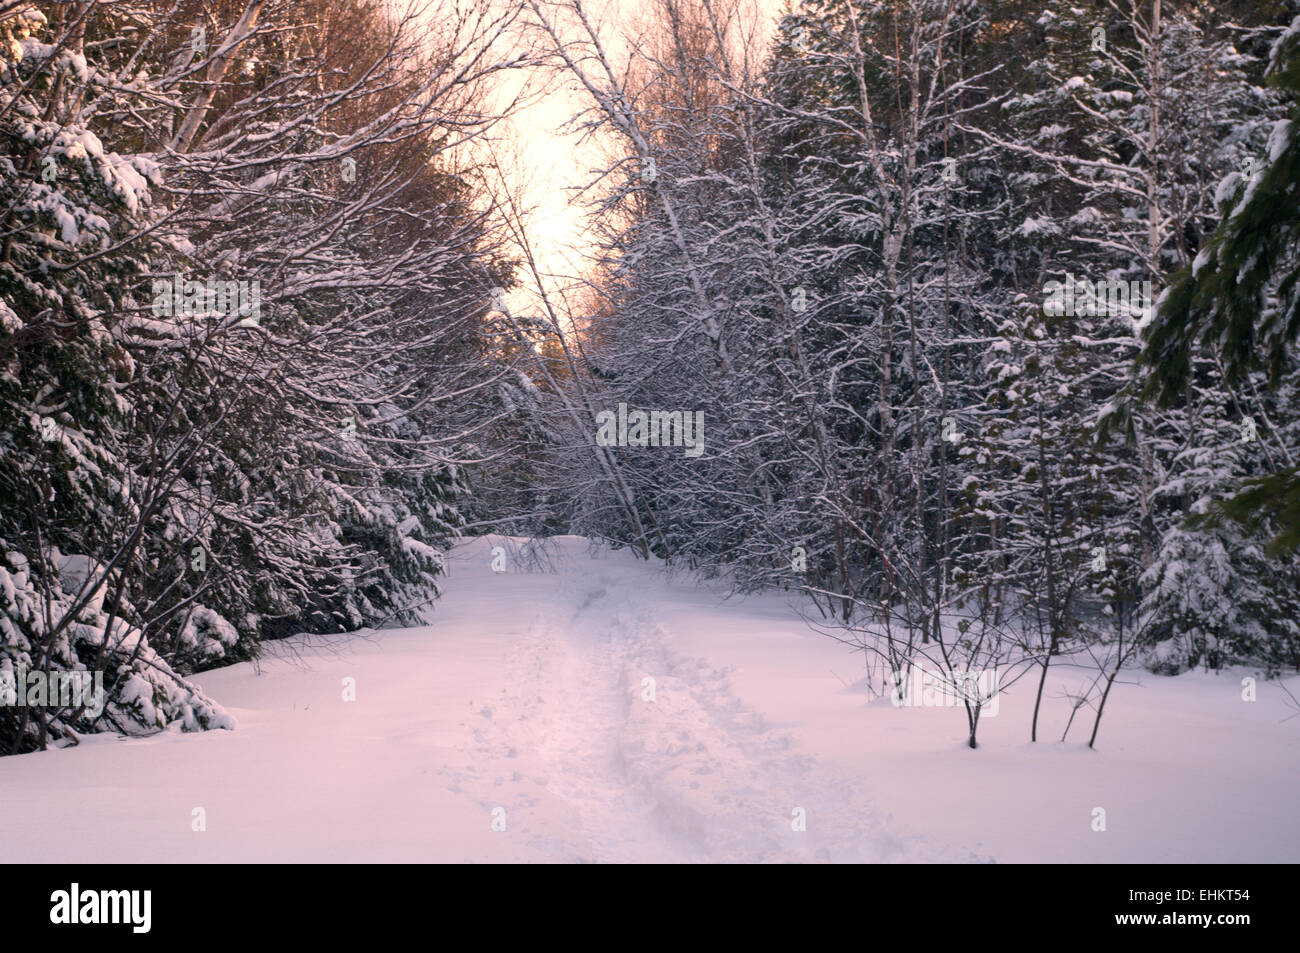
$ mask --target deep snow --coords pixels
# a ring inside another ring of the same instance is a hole
[[[92,738],[75,748],[0,759],[0,859],[5,862],[420,861],[1300,861],[1300,818],[1294,808],[1300,761],[1300,718],[1276,683],[1259,682],[1257,702],[1241,699],[1241,672],[1168,678],[1132,671],[1115,687],[1095,752],[1083,747],[1087,726],[1076,724],[1069,743],[1028,743],[1029,679],[1015,685],[981,726],[981,748],[964,748],[965,717],[956,709],[898,708],[861,690],[863,658],[808,628],[780,594],[740,599],[574,538],[554,542],[553,572],[491,571],[490,539],[465,543],[451,554],[446,592],[423,627],[330,637],[306,637],[270,646],[274,658],[203,674],[194,680],[238,717],[239,729],[138,739]],[[1082,677],[1064,667],[1050,683],[1043,737],[1058,738],[1069,710],[1057,693]],[[1106,831],[1093,831],[1096,806],[1106,809]],[[195,808],[205,811],[206,831],[192,830]],[[343,700],[347,678],[355,679],[356,701]],[[791,829],[798,808],[807,830]]]

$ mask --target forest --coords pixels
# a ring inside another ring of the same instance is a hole
[[[1061,704],[1091,746],[1117,677],[1133,667],[1160,677],[1239,666],[1269,680],[1300,668],[1300,301],[1300,9],[1279,0],[795,0],[777,11],[740,0],[644,0],[615,17],[583,0],[122,0],[0,3],[0,677],[0,754],[29,753],[92,733],[231,728],[230,715],[191,676],[258,657],[285,636],[435,623],[447,552],[465,538],[500,533],[524,562],[558,535],[580,536],[740,593],[787,592],[814,628],[865,653],[873,691],[898,692],[921,665],[960,687],[969,747],[997,690],[971,689],[970,672],[1010,672],[1035,698],[1025,737],[1040,737],[1040,709]],[[570,103],[577,185],[554,184],[582,219],[581,245],[563,270],[535,218],[509,129],[554,99]],[[15,673],[102,673],[106,704],[14,705]],[[1065,701],[1044,692],[1051,668],[1065,659],[1091,673]]]

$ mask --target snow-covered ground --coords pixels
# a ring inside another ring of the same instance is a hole
[[[556,540],[554,572],[491,572],[490,540],[468,542],[453,553],[445,592],[426,627],[296,640],[270,647],[275,658],[204,674],[195,680],[239,718],[239,729],[128,740],[92,737],[77,748],[0,759],[0,860],[5,862],[210,861],[1300,861],[1300,720],[1277,685],[1260,681],[1257,702],[1241,699],[1241,673],[1163,678],[1134,671],[1113,692],[1095,752],[1083,746],[1087,726],[1076,724],[1070,743],[1027,743],[1030,680],[1018,682],[982,726],[979,750],[964,748],[964,716],[956,709],[897,708],[862,691],[863,658],[809,629],[780,595],[735,600],[615,552],[590,552],[583,539]],[[1043,737],[1058,738],[1068,711],[1057,693],[1080,679],[1064,668],[1050,691]],[[1096,807],[1106,811],[1106,831],[1093,830]],[[345,679],[355,679],[355,701],[345,701]],[[200,807],[207,829],[192,830]]]

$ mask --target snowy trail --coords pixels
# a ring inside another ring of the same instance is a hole
[[[981,730],[984,742],[977,753],[963,748],[964,722],[954,711],[894,708],[860,690],[861,658],[809,630],[779,595],[734,600],[688,579],[672,579],[625,553],[589,552],[584,540],[557,539],[551,571],[491,571],[490,540],[468,542],[453,553],[445,593],[425,626],[347,636],[307,637],[274,646],[275,658],[206,673],[196,680],[239,719],[238,730],[137,739],[89,738],[78,748],[0,759],[0,861],[399,861],[648,862],[1300,860],[1300,823],[1292,807],[1300,728],[1276,687],[1262,684],[1258,703],[1241,703],[1237,676],[1130,677],[1117,687],[1097,753],[1077,742],[1026,744],[1028,695],[1013,689]],[[1050,698],[1080,676],[1063,670],[1053,682]],[[1108,832],[1090,826],[1096,805],[1108,811]],[[1054,707],[1044,734],[1055,738],[1062,729]],[[355,685],[355,701],[343,700],[345,679]]]
[[[812,758],[791,752],[791,739],[741,703],[730,690],[726,674],[699,659],[674,657],[652,612],[634,592],[640,575],[603,572],[595,578],[562,577],[557,598],[566,608],[542,611],[511,653],[507,683],[498,702],[481,710],[483,718],[461,763],[473,765],[472,774],[452,771],[458,789],[487,772],[511,779],[479,803],[488,812],[499,805],[523,817],[521,830],[539,852],[568,861],[615,861],[880,860],[899,854],[899,844],[879,834],[870,805],[845,803],[830,829],[837,831],[836,847],[793,827],[795,807],[804,809],[827,786],[814,776]],[[547,794],[561,802],[561,811],[534,811]],[[535,767],[535,771],[509,769],[504,760]],[[540,782],[541,790],[530,788],[529,776]],[[506,806],[517,794],[516,809]]]

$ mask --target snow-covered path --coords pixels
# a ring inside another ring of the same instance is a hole
[[[0,760],[0,861],[483,861],[1300,860],[1300,824],[1292,807],[1300,750],[1300,727],[1275,687],[1261,683],[1259,702],[1242,703],[1234,676],[1147,677],[1117,689],[1097,753],[1076,743],[1027,745],[1024,692],[1013,691],[982,729],[985,743],[976,753],[961,747],[962,719],[955,711],[895,708],[860,692],[861,659],[809,630],[779,596],[730,601],[688,580],[671,580],[625,553],[589,553],[583,540],[557,540],[552,571],[492,573],[488,540],[469,542],[454,553],[446,593],[424,627],[276,645],[273,659],[204,674],[196,680],[239,718],[239,730],[132,740],[95,738],[74,749]],[[1108,830],[1091,829],[1096,805],[1107,809]],[[355,701],[344,700],[346,679],[355,679]],[[200,808],[206,830],[193,829]]]
[[[632,571],[566,575],[543,582],[552,598],[509,651],[503,688],[471,713],[471,739],[448,769],[452,789],[474,796],[486,814],[501,805],[528,846],[549,857],[580,861],[654,860],[659,861],[852,859],[875,860],[898,855],[901,844],[882,835],[871,806],[860,800],[827,797],[835,783],[818,771],[813,759],[795,752],[791,737],[745,706],[731,691],[726,673],[699,659],[675,655],[638,586],[645,576],[633,566]],[[821,830],[795,831],[796,808],[806,813],[815,801],[821,812]]]

